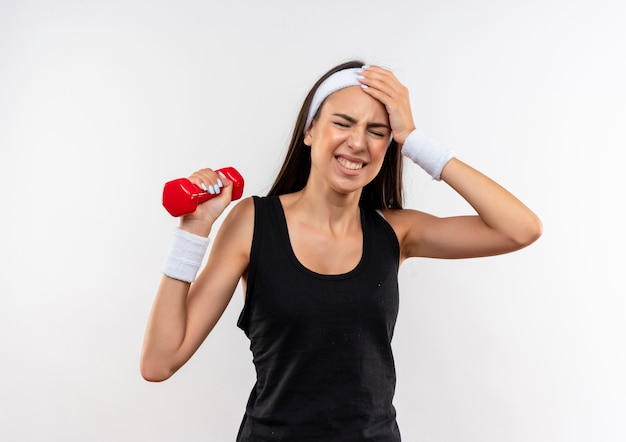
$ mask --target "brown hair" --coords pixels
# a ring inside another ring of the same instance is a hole
[[[310,149],[304,143],[305,126],[308,112],[314,95],[323,81],[334,73],[345,69],[362,67],[365,63],[358,60],[353,60],[336,66],[323,75],[314,85],[306,97],[297,118],[292,136],[285,159],[273,185],[269,191],[268,196],[279,195],[299,191],[306,185],[311,167]],[[387,149],[381,169],[376,177],[363,188],[360,200],[360,206],[376,209],[401,209],[403,201],[402,186],[402,156],[397,142],[393,139]],[[314,118],[318,118],[319,108]]]

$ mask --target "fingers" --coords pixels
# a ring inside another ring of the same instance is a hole
[[[220,194],[223,187],[231,183],[223,174],[207,168],[194,172],[189,178],[190,181],[195,184],[203,190],[211,194]]]
[[[398,143],[403,144],[406,138],[415,128],[410,103],[409,90],[395,76],[391,71],[377,66],[370,66],[364,68],[360,75],[359,80],[364,87],[363,91],[379,101],[385,106],[390,118],[390,123],[394,138]]]
[[[398,99],[408,97],[408,89],[401,83],[398,80],[392,72],[386,69],[376,66],[368,66],[362,71],[360,79],[361,83],[366,86],[364,90],[374,96],[385,104],[391,99]]]
[[[231,181],[224,175],[217,171],[207,168],[195,172],[187,179],[204,191],[216,197],[205,198],[199,194],[199,203],[196,210],[192,213],[181,217],[181,227],[186,229],[199,225],[206,227],[211,225],[223,212],[232,200],[232,192],[233,186]]]

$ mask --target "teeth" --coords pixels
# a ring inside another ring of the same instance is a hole
[[[363,167],[363,163],[356,163],[349,161],[344,158],[338,156],[337,160],[342,166],[348,169],[353,170],[358,170],[362,168]]]

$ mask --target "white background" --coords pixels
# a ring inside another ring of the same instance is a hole
[[[415,120],[427,134],[457,151],[461,158],[502,183],[542,217],[544,236],[529,248],[503,257],[456,261],[414,260],[401,267],[401,309],[394,342],[398,376],[396,403],[403,440],[443,442],[577,442],[626,440],[626,307],[624,283],[624,206],[623,151],[626,146],[626,8],[622,1],[411,1],[405,0],[227,1],[27,1],[0,0],[0,408],[1,441],[233,441],[255,376],[246,338],[235,324],[243,302],[240,288],[223,318],[193,359],[168,381],[155,385],[141,379],[138,364],[144,329],[175,220],[159,205],[163,183],[203,167],[237,166],[246,179],[246,196],[266,193],[278,169],[300,104],[315,80],[330,67],[354,57],[391,68],[410,89]],[[442,216],[472,212],[444,183],[434,182],[410,164],[406,172],[407,205]]]

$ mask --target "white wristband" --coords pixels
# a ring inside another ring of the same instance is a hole
[[[185,231],[179,228],[176,228],[169,252],[163,264],[162,273],[167,276],[175,279],[190,283],[194,281],[207,249],[210,241],[209,238],[202,237]]]
[[[441,147],[428,137],[420,130],[413,130],[406,139],[402,147],[401,152],[415,163],[421,167],[436,180],[440,180],[442,171],[444,167],[456,154],[452,150]]]

